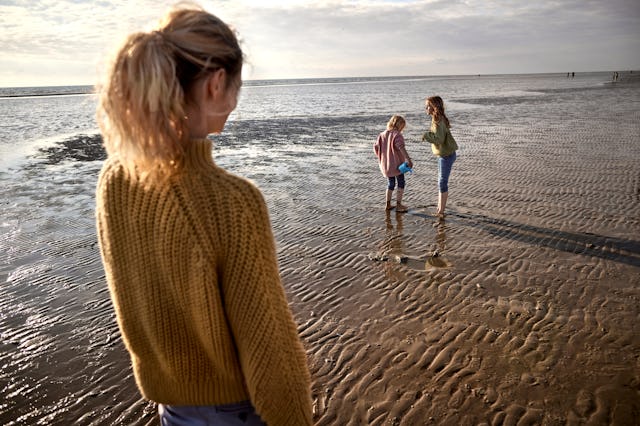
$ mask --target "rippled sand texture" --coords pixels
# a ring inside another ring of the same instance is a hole
[[[435,165],[427,146],[408,145],[416,163],[416,173],[408,177],[406,203],[413,208],[405,215],[383,213],[384,182],[377,173],[368,147],[347,147],[339,153],[347,170],[338,171],[320,151],[301,168],[290,170],[267,191],[276,211],[275,227],[280,244],[282,269],[308,352],[313,377],[316,417],[319,425],[376,424],[634,424],[640,416],[640,128],[639,110],[613,110],[600,117],[588,107],[575,111],[570,100],[558,106],[541,104],[542,111],[534,111],[531,125],[505,115],[494,122],[459,126],[455,130],[462,148],[451,179],[451,210],[443,223],[428,216],[435,208]],[[445,261],[439,268],[426,263],[436,249]],[[593,93],[599,103],[612,93]],[[407,138],[415,140],[416,128],[411,128]],[[518,104],[508,109],[517,114]],[[407,256],[406,263],[395,262]]]
[[[231,129],[239,140],[262,140],[261,144],[224,139],[216,149],[220,164],[255,181],[264,192],[271,211],[284,283],[306,348],[312,375],[315,417],[318,425],[529,424],[637,424],[640,412],[640,113],[636,96],[621,97],[614,88],[599,88],[578,103],[573,92],[547,93],[535,101],[466,100],[482,106],[482,115],[469,112],[451,116],[461,149],[451,177],[449,214],[443,222],[432,217],[436,199],[436,164],[428,147],[415,142],[425,124],[422,115],[408,116],[407,146],[415,161],[415,173],[407,177],[407,215],[383,212],[384,179],[380,176],[370,146],[388,117],[348,118],[330,121],[293,120],[257,127],[239,124]],[[76,145],[62,156],[49,152],[41,163],[2,176],[0,188],[3,216],[2,244],[11,248],[0,265],[0,327],[0,424],[156,424],[155,405],[140,400],[116,327],[97,252],[93,224],[93,187],[100,162],[87,162]]]

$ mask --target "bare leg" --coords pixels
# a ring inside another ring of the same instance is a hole
[[[393,209],[393,205],[392,207],[391,202],[393,191],[393,190],[386,189],[386,210],[390,210]]]
[[[402,201],[404,190],[405,189],[399,188],[398,188],[396,196],[396,211],[400,213],[407,212],[408,208],[404,205],[403,206]]]
[[[448,197],[448,192],[439,192],[438,203],[438,208],[436,214],[439,216],[443,217],[445,213],[445,210]]]

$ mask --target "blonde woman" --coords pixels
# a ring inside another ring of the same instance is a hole
[[[425,104],[425,109],[427,114],[431,116],[431,129],[423,134],[422,140],[431,143],[432,153],[438,157],[438,181],[439,191],[438,204],[436,215],[442,219],[445,215],[445,210],[448,198],[448,183],[453,164],[457,157],[456,152],[458,148],[457,144],[451,133],[449,120],[445,113],[444,102],[440,96],[434,96],[427,98]]]
[[[402,132],[406,125],[405,119],[401,116],[397,115],[393,115],[388,122],[386,130],[380,133],[377,138],[373,148],[374,152],[378,159],[380,171],[387,179],[387,187],[385,195],[385,207],[387,211],[393,209],[391,202],[394,190],[397,182],[398,187],[396,195],[396,212],[401,213],[407,212],[408,208],[402,204],[405,186],[405,178],[404,173],[399,170],[399,166],[407,161],[409,168],[413,167],[413,163],[406,150],[405,146],[405,142]]]
[[[238,99],[243,56],[234,32],[220,19],[195,6],[173,10],[155,31],[131,34],[116,54],[99,92],[98,118],[108,156],[100,175],[97,190],[97,229],[106,276],[121,335],[129,352],[137,385],[145,398],[157,402],[162,425],[202,424],[291,425],[312,425],[310,377],[304,351],[279,276],[274,239],[265,202],[259,190],[249,182],[216,166],[207,135],[221,132]]]

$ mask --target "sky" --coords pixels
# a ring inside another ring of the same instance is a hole
[[[333,0],[313,1],[291,0],[248,0],[204,1],[198,3],[228,23],[237,31],[247,58],[243,78],[248,79],[308,78],[337,77],[494,74],[639,70],[640,66],[640,0]],[[0,87],[96,84],[107,56],[131,31],[149,31],[175,2],[158,0],[120,0],[106,1],[0,0]]]

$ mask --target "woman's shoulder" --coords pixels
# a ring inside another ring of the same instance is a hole
[[[249,179],[232,173],[227,170],[217,166],[213,166],[209,173],[203,176],[205,182],[210,187],[212,191],[221,191],[226,193],[233,197],[239,197],[246,201],[255,201],[262,202],[264,198],[261,192],[255,183]]]
[[[145,185],[158,188],[173,186],[189,188],[206,187],[207,192],[238,192],[250,197],[262,198],[261,193],[255,184],[248,179],[234,174],[211,162],[196,165],[198,166],[189,165],[170,176],[164,176],[167,179],[148,177]],[[99,174],[99,184],[108,181],[117,181],[133,179],[141,182],[146,180],[136,173],[132,174],[117,156],[111,156],[106,159]]]
[[[120,160],[118,156],[109,156],[104,162],[100,171],[98,179],[98,183],[100,184],[106,181],[124,177],[126,169]]]
[[[263,223],[269,216],[267,204],[263,194],[256,183],[247,178],[236,175],[226,170],[220,168],[217,175],[209,180],[210,184],[210,188],[209,192],[218,203],[222,202],[226,210],[233,216],[232,221]],[[216,191],[216,195],[212,195],[213,191]]]

